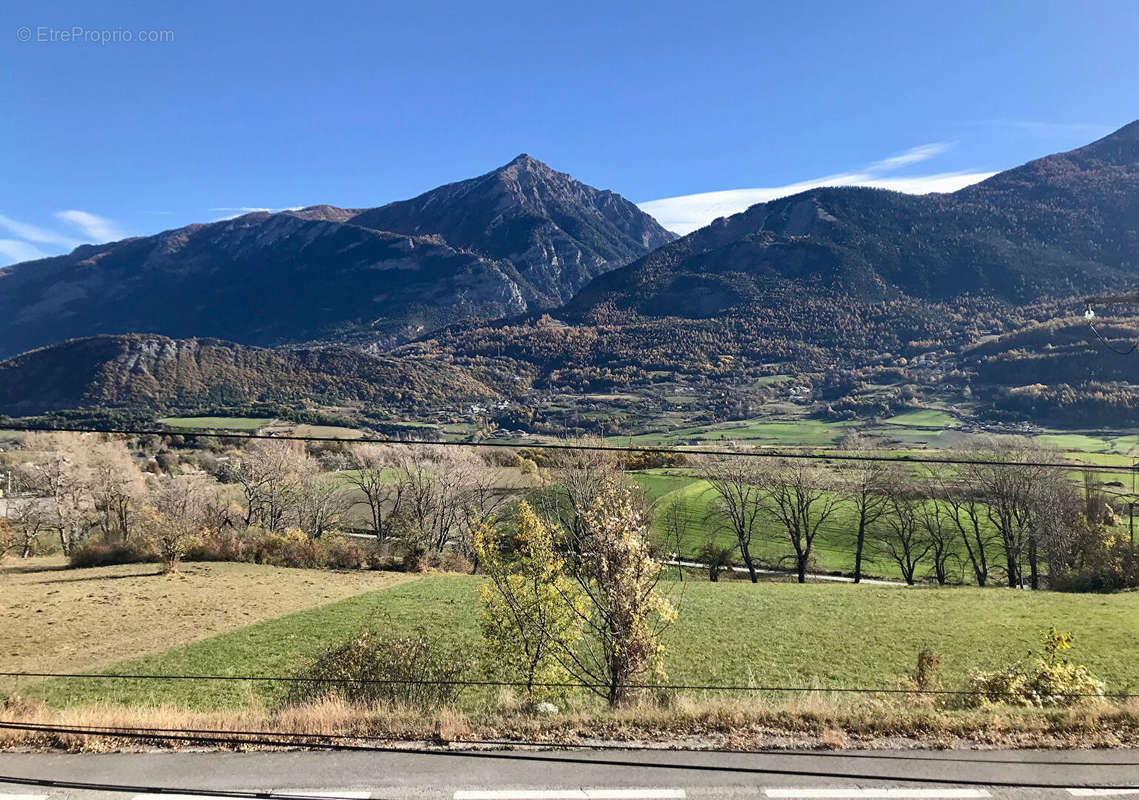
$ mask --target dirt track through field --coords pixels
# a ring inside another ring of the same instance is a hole
[[[201,639],[263,620],[330,603],[347,597],[396,585],[415,576],[363,571],[345,573],[230,563],[185,563],[175,575],[162,575],[155,564],[137,564],[85,569],[67,569],[61,557],[10,559],[0,566],[0,671],[83,671],[111,662]]]

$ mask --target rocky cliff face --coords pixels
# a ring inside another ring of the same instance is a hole
[[[430,357],[398,359],[365,354],[356,349],[333,346],[314,349],[267,350],[211,339],[175,339],[150,335],[87,337],[37,349],[0,363],[0,414],[23,415],[86,407],[119,408],[152,411],[222,407],[271,402],[294,405],[299,401],[352,405],[407,412],[435,408],[453,408],[469,402],[486,402],[498,396],[494,391],[456,367]]]
[[[361,212],[350,222],[374,229],[418,235],[428,232],[439,234],[452,245],[512,264],[520,277],[519,292],[528,307],[547,308],[563,304],[591,278],[629,262],[677,237],[620,195],[587,186],[526,155],[520,155],[508,164],[485,175],[432,190],[416,198]]]

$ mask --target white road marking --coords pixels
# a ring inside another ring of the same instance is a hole
[[[1077,797],[1104,797],[1130,795],[1139,795],[1139,788],[1129,789],[1105,789],[1083,788],[1068,789],[1069,795]]]
[[[454,792],[454,800],[684,800],[686,795],[683,789],[596,789],[546,790],[530,789],[528,790],[478,790],[458,791]]]
[[[0,793],[0,800],[46,800],[47,795],[33,794]]]
[[[987,798],[991,795],[985,789],[957,788],[911,788],[903,787],[881,788],[846,787],[826,788],[820,787],[808,788],[780,788],[763,790],[766,796],[772,798],[892,798]]]
[[[334,798],[344,798],[348,800],[369,800],[372,795],[372,791],[350,790],[339,791],[326,789],[318,790],[292,789],[287,790],[278,789],[270,791],[270,795]],[[232,800],[231,798],[203,795],[155,794],[135,795],[131,800]],[[10,800],[10,798],[0,794],[0,800]],[[47,800],[43,797],[38,797],[33,800]]]
[[[309,790],[299,789],[281,790],[270,791],[270,795],[286,795],[310,797],[337,798],[344,798],[348,800],[369,800],[372,795],[372,791],[348,790],[341,791],[333,790]],[[156,794],[135,795],[131,800],[233,800],[230,798],[202,795]],[[0,794],[0,800],[10,800],[5,796]],[[47,800],[41,797],[35,800]]]

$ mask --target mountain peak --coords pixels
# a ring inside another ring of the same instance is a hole
[[[415,198],[361,211],[322,204],[275,213],[264,212],[97,247],[82,248],[33,269],[0,270],[0,357],[68,336],[141,330],[177,336],[211,335],[263,346],[326,338],[392,345],[453,322],[504,317],[559,306],[593,277],[628,263],[675,238],[633,204],[611,192],[596,190],[522,153],[504,168],[428,191]]]
[[[1122,166],[1139,163],[1139,120],[1136,120],[1092,143],[1066,154],[1070,156],[1080,156]]]
[[[350,221],[354,224],[378,230],[414,235],[434,233],[456,248],[508,264],[518,274],[521,296],[527,307],[546,308],[561,305],[593,277],[630,262],[675,238],[635,205],[616,194],[588,186],[523,152],[506,164],[477,177],[439,187],[414,198],[363,211]]]
[[[555,171],[542,161],[534,158],[528,154],[522,153],[494,172],[501,172],[512,170],[551,173]]]
[[[1120,128],[1088,146],[1093,146],[1101,142],[1112,140],[1125,140],[1135,142],[1139,142],[1139,118],[1125,125]]]
[[[311,221],[326,221],[342,223],[359,213],[359,210],[341,208],[325,204],[321,204],[297,209],[290,209],[283,212],[292,216]]]

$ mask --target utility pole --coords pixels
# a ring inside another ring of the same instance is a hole
[[[1139,348],[1139,343],[1133,343],[1125,349],[1116,349],[1097,329],[1094,321],[1096,316],[1093,306],[1098,305],[1128,304],[1133,305],[1139,304],[1139,292],[1130,292],[1132,293],[1104,296],[1096,296],[1084,298],[1085,309],[1084,316],[1092,333],[1099,339],[1102,345],[1115,354],[1124,356],[1134,354]]]
[[[1134,549],[1135,542],[1134,533],[1134,501],[1129,501],[1128,505],[1129,511],[1129,529],[1130,545],[1133,552]]]

